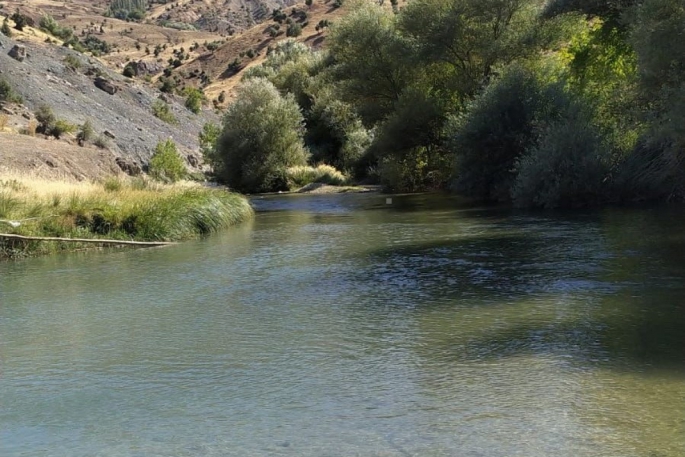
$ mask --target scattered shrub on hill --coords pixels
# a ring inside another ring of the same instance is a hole
[[[136,67],[134,62],[128,62],[125,66],[122,73],[124,77],[132,78],[136,76],[137,76],[137,72]]]
[[[199,139],[200,150],[206,162],[211,163],[215,162],[216,146],[217,142],[221,134],[221,127],[213,123],[205,123],[199,134]]]
[[[17,10],[10,18],[15,24],[14,28],[19,31],[23,31],[24,27],[33,27],[35,24],[34,20],[30,17],[21,13]]]
[[[72,133],[77,130],[78,126],[70,123],[63,119],[57,119],[54,124],[50,130],[49,134],[53,136],[58,139],[63,135]]]
[[[73,33],[72,29],[68,27],[61,27],[55,19],[51,15],[47,14],[40,19],[39,24],[40,29],[64,41],[68,40],[72,37]]]
[[[176,145],[170,138],[165,141],[158,143],[152,156],[149,163],[149,172],[152,177],[158,180],[166,182],[175,182],[184,178],[187,172],[182,159],[177,150]]]
[[[152,105],[152,109],[154,116],[165,122],[169,124],[175,124],[178,122],[171,110],[168,104],[161,100],[157,99]]]
[[[41,105],[34,114],[38,123],[37,132],[46,135],[53,136],[58,139],[63,135],[77,131],[77,126],[62,119],[58,119],[54,114],[51,107],[47,105]]]
[[[19,94],[15,92],[6,79],[0,77],[0,105],[6,102],[9,103],[23,103],[23,98]]]
[[[262,78],[256,78],[245,82],[238,87],[235,100],[229,106],[224,117],[222,134],[217,144],[216,154],[212,162],[215,172],[220,179],[233,188],[246,192],[263,192],[287,189],[287,168],[306,164],[307,156],[303,141],[303,117],[292,95],[283,97],[272,83]]]
[[[112,0],[109,7],[104,14],[107,17],[114,17],[121,20],[130,21],[139,21],[144,19],[148,4],[147,0]]]
[[[194,88],[188,88],[184,89],[184,94],[186,97],[185,103],[185,107],[192,112],[196,114],[199,114],[201,107],[203,102],[206,98],[204,94],[200,89]]]
[[[287,28],[286,32],[286,36],[291,37],[299,37],[302,32],[302,26],[296,23],[291,23]]]
[[[80,145],[82,145],[93,140],[95,137],[95,133],[94,129],[90,120],[86,120],[80,127],[77,135],[77,139]]]
[[[25,128],[20,129],[19,133],[25,135],[31,136],[35,136],[38,124],[35,120],[30,120]]]
[[[94,139],[93,144],[97,147],[101,149],[109,149],[110,145],[110,141],[107,137],[103,135],[100,135]]]
[[[66,67],[71,69],[75,71],[81,68],[82,64],[79,58],[73,55],[70,54],[65,57],[63,61]]]
[[[41,105],[35,112],[34,114],[38,123],[37,133],[42,133],[48,135],[54,126],[56,122],[56,117],[51,107],[47,105]]]
[[[0,28],[0,33],[1,33],[7,37],[11,38],[13,34],[12,33],[11,29],[9,26],[9,22],[7,17],[5,17],[3,21],[2,25]]]

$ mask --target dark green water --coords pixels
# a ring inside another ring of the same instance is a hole
[[[0,264],[0,456],[250,456],[683,457],[685,451],[685,209],[611,210],[589,213],[522,213],[493,209],[463,208],[441,197],[395,197],[390,206],[381,195],[289,196],[254,201],[260,212],[254,222],[206,240],[163,249],[80,254]]]

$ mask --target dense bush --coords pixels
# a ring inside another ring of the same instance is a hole
[[[539,134],[538,124],[543,121],[549,122],[559,118],[564,111],[567,103],[567,96],[558,84],[548,84],[535,70],[515,65],[499,80],[490,85],[482,95],[461,116],[453,118],[447,128],[447,147],[454,154],[456,162],[453,187],[457,192],[486,201],[509,201],[511,187],[516,177],[514,164],[529,150],[536,146]]]
[[[158,143],[152,156],[149,163],[149,174],[155,179],[166,182],[175,182],[184,178],[187,173],[184,163],[177,150],[176,145],[170,138],[162,142]]]
[[[271,83],[261,77],[244,82],[237,90],[235,101],[229,106],[224,117],[222,134],[218,142],[213,164],[217,176],[231,187],[244,192],[262,192],[287,189],[286,171],[289,167],[306,164],[307,156],[303,142],[303,117],[292,96],[283,97]]]
[[[517,206],[550,208],[587,206],[596,205],[604,200],[607,188],[605,181],[608,172],[610,155],[590,117],[579,111],[566,118],[549,126],[542,134],[538,145],[524,155],[518,163],[516,180],[512,189],[512,199]]]

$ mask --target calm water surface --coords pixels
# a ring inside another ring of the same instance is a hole
[[[463,207],[448,199],[422,196],[395,197],[391,206],[379,195],[268,197],[254,201],[260,212],[255,221],[209,239],[164,249],[78,254],[0,264],[0,456],[248,456],[681,457],[685,455],[685,210],[611,210],[589,213],[530,213]]]

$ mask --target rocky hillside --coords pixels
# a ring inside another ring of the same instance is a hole
[[[34,117],[34,113],[42,104],[51,107],[57,117],[70,123],[80,125],[89,119],[96,133],[106,139],[108,149],[113,158],[120,158],[134,166],[143,168],[147,163],[157,143],[171,137],[191,166],[198,164],[199,157],[197,135],[205,122],[218,122],[218,117],[211,109],[203,109],[199,115],[194,114],[184,107],[181,98],[167,94],[161,94],[153,88],[133,81],[109,70],[97,60],[71,50],[53,45],[28,42],[19,42],[0,35],[0,74],[23,99],[23,105],[9,104],[3,108],[4,115],[9,117],[4,135],[15,134],[28,127]],[[164,122],[153,115],[152,106],[161,96],[167,101],[178,123],[174,125]],[[7,55],[15,45],[25,46],[26,56],[22,62]],[[59,142],[75,143],[73,136],[68,136]]]

